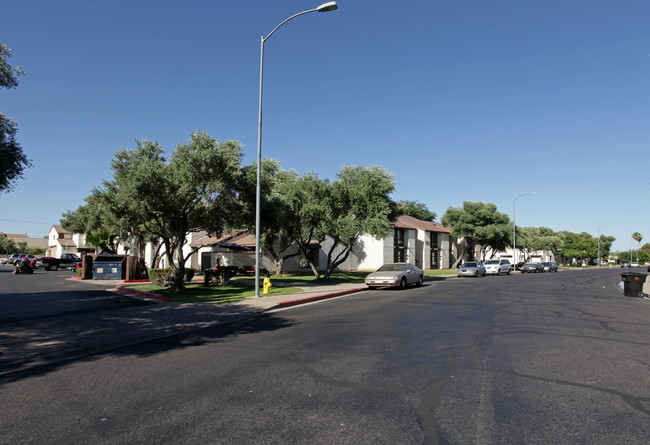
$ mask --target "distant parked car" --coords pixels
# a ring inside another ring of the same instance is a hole
[[[458,268],[457,273],[457,277],[466,276],[486,276],[487,271],[485,267],[482,262],[466,262]]]
[[[511,263],[506,259],[492,259],[486,261],[483,263],[486,269],[486,273],[495,275],[508,274],[508,276],[511,272]]]
[[[7,264],[8,260],[8,258],[0,258],[0,264]]]
[[[544,272],[557,272],[558,270],[558,265],[554,262],[543,262],[541,263],[544,269]]]
[[[631,265],[631,267],[639,267],[639,263],[637,262],[632,262]]]
[[[414,284],[419,287],[423,285],[423,271],[412,264],[406,263],[389,263],[383,265],[376,271],[368,275],[365,279],[365,284],[371,289],[381,287],[399,287],[404,290],[410,284]]]
[[[526,263],[522,261],[519,262],[517,262],[514,266],[514,270],[520,270],[520,268]]]
[[[27,254],[21,253],[23,254],[19,253],[17,254],[13,254],[9,257],[8,262],[9,264],[14,265],[15,262],[20,259],[21,255],[22,256]]]
[[[544,266],[540,263],[525,263],[520,269],[521,273],[543,273],[544,271]]]
[[[23,254],[18,254],[18,256],[17,258],[13,260],[13,265],[17,265],[21,262],[23,258],[26,258],[31,261],[31,260],[35,259],[34,255],[28,254]]]
[[[629,267],[631,266],[631,262],[626,260],[622,260],[620,264],[621,268],[625,267]]]

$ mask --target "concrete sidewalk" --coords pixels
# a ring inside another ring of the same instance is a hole
[[[79,314],[73,314],[13,322],[6,325],[0,335],[0,376],[38,366],[46,365],[104,352],[127,346],[261,315],[266,312],[366,290],[363,284],[342,284],[306,287],[304,291],[288,295],[278,295],[248,299],[242,302],[219,305],[169,302],[130,294],[133,298],[141,298],[151,303],[139,306]],[[125,285],[122,281],[103,280],[93,283],[115,292],[118,285]]]

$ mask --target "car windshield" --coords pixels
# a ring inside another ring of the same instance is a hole
[[[462,267],[478,267],[478,263],[474,262],[465,262]]]
[[[553,264],[549,262],[543,262],[542,265],[546,266],[550,266]]]
[[[406,264],[385,264],[378,269],[379,272],[394,271],[402,271],[406,270]]]
[[[484,262],[484,265],[496,265],[500,264],[500,261],[498,260],[489,260]]]

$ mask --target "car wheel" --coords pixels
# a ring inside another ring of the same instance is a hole
[[[421,276],[423,275],[419,276],[417,284],[417,287],[421,287],[423,284],[423,276]]]
[[[508,269],[507,274],[507,275],[511,275],[511,269]]]
[[[405,277],[403,277],[400,282],[400,289],[402,289],[402,290],[407,288],[407,281]]]
[[[49,266],[49,270],[52,271],[56,271],[58,268],[59,267],[55,264],[53,264]]]

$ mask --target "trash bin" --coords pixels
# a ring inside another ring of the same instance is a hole
[[[621,274],[624,284],[624,296],[629,297],[643,297],[643,287],[647,274],[630,272],[626,272]]]
[[[126,255],[116,255],[101,253],[103,254],[98,255],[93,262],[93,279],[125,279],[126,271],[125,263],[126,259]]]

